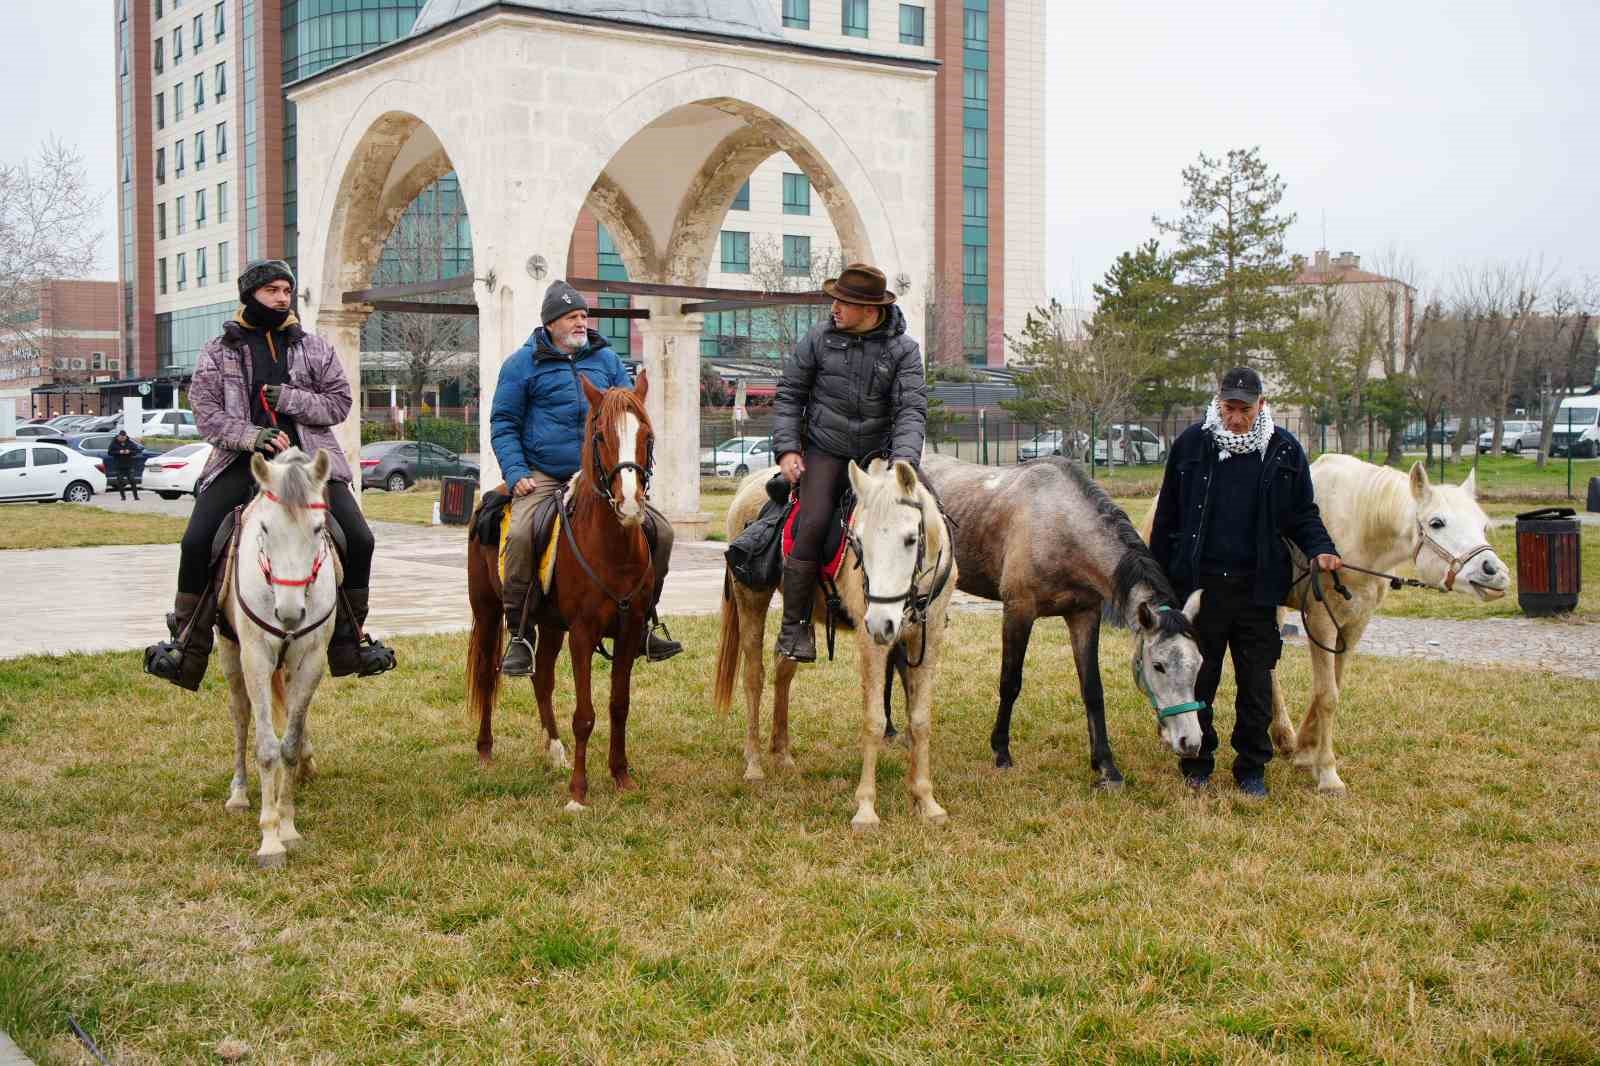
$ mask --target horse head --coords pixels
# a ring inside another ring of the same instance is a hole
[[[581,467],[584,477],[591,480],[595,491],[606,499],[624,527],[635,528],[642,522],[653,467],[654,433],[644,404],[649,389],[647,375],[642,369],[633,388],[598,389],[582,374],[577,375],[589,408]]]
[[[252,454],[251,471],[261,491],[240,539],[240,565],[253,547],[259,568],[272,597],[274,614],[286,630],[294,631],[306,620],[308,595],[328,557],[324,533],[327,508],[322,496],[332,463],[326,451],[319,448],[314,460],[292,447],[269,462],[259,454]]]
[[[1135,679],[1155,710],[1159,734],[1175,754],[1192,757],[1200,751],[1202,733],[1197,713],[1202,705],[1195,700],[1194,689],[1202,658],[1195,636],[1193,623],[1199,612],[1202,592],[1194,591],[1180,612],[1168,606],[1152,607],[1149,601],[1141,601],[1135,613],[1135,645],[1133,668]]]
[[[1422,462],[1415,462],[1410,471],[1410,490],[1415,506],[1413,565],[1422,579],[1451,591],[1463,577],[1481,602],[1505,596],[1510,584],[1510,571],[1488,542],[1489,518],[1475,500],[1475,470],[1459,487],[1432,483]]]
[[[877,644],[888,645],[898,638],[909,599],[918,592],[918,581],[939,565],[937,559],[947,549],[942,521],[911,464],[899,460],[890,465],[876,458],[865,472],[852,461],[848,468],[851,485],[857,500],[848,536],[863,572],[863,589],[867,602],[862,622]]]

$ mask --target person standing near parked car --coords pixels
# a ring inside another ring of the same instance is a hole
[[[139,483],[135,475],[135,463],[143,448],[123,430],[119,430],[108,446],[108,473],[115,482],[121,499],[126,501],[127,493],[131,488],[135,500],[139,501]]]

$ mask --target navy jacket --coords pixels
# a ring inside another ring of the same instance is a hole
[[[591,328],[586,348],[570,357],[552,345],[547,328],[540,327],[501,367],[491,409],[491,443],[508,487],[538,470],[562,481],[572,476],[580,465],[583,431],[589,407],[575,376],[581,372],[600,390],[633,385],[627,369],[602,335]]]
[[[1257,567],[1251,599],[1260,606],[1278,606],[1287,596],[1292,580],[1290,556],[1282,538],[1287,536],[1308,558],[1337,551],[1323,523],[1315,499],[1308,458],[1297,440],[1285,429],[1276,426],[1262,462],[1256,524]],[[1206,531],[1229,519],[1224,501],[1215,500],[1212,488],[1219,452],[1210,435],[1197,422],[1179,435],[1170,450],[1151,533],[1151,550],[1171,580],[1181,600],[1199,585],[1199,567]]]

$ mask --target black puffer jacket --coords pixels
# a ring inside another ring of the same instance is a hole
[[[773,448],[774,455],[803,451],[808,444],[838,456],[862,461],[885,452],[892,458],[919,464],[924,442],[927,405],[923,363],[918,343],[908,335],[905,317],[899,307],[890,304],[882,324],[869,334],[849,334],[836,329],[829,320],[812,327],[785,362],[776,397]]]

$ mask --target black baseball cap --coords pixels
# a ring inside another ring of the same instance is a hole
[[[1229,370],[1224,374],[1217,394],[1221,400],[1235,400],[1253,404],[1259,400],[1264,390],[1262,379],[1255,370],[1245,367],[1236,367]]]

